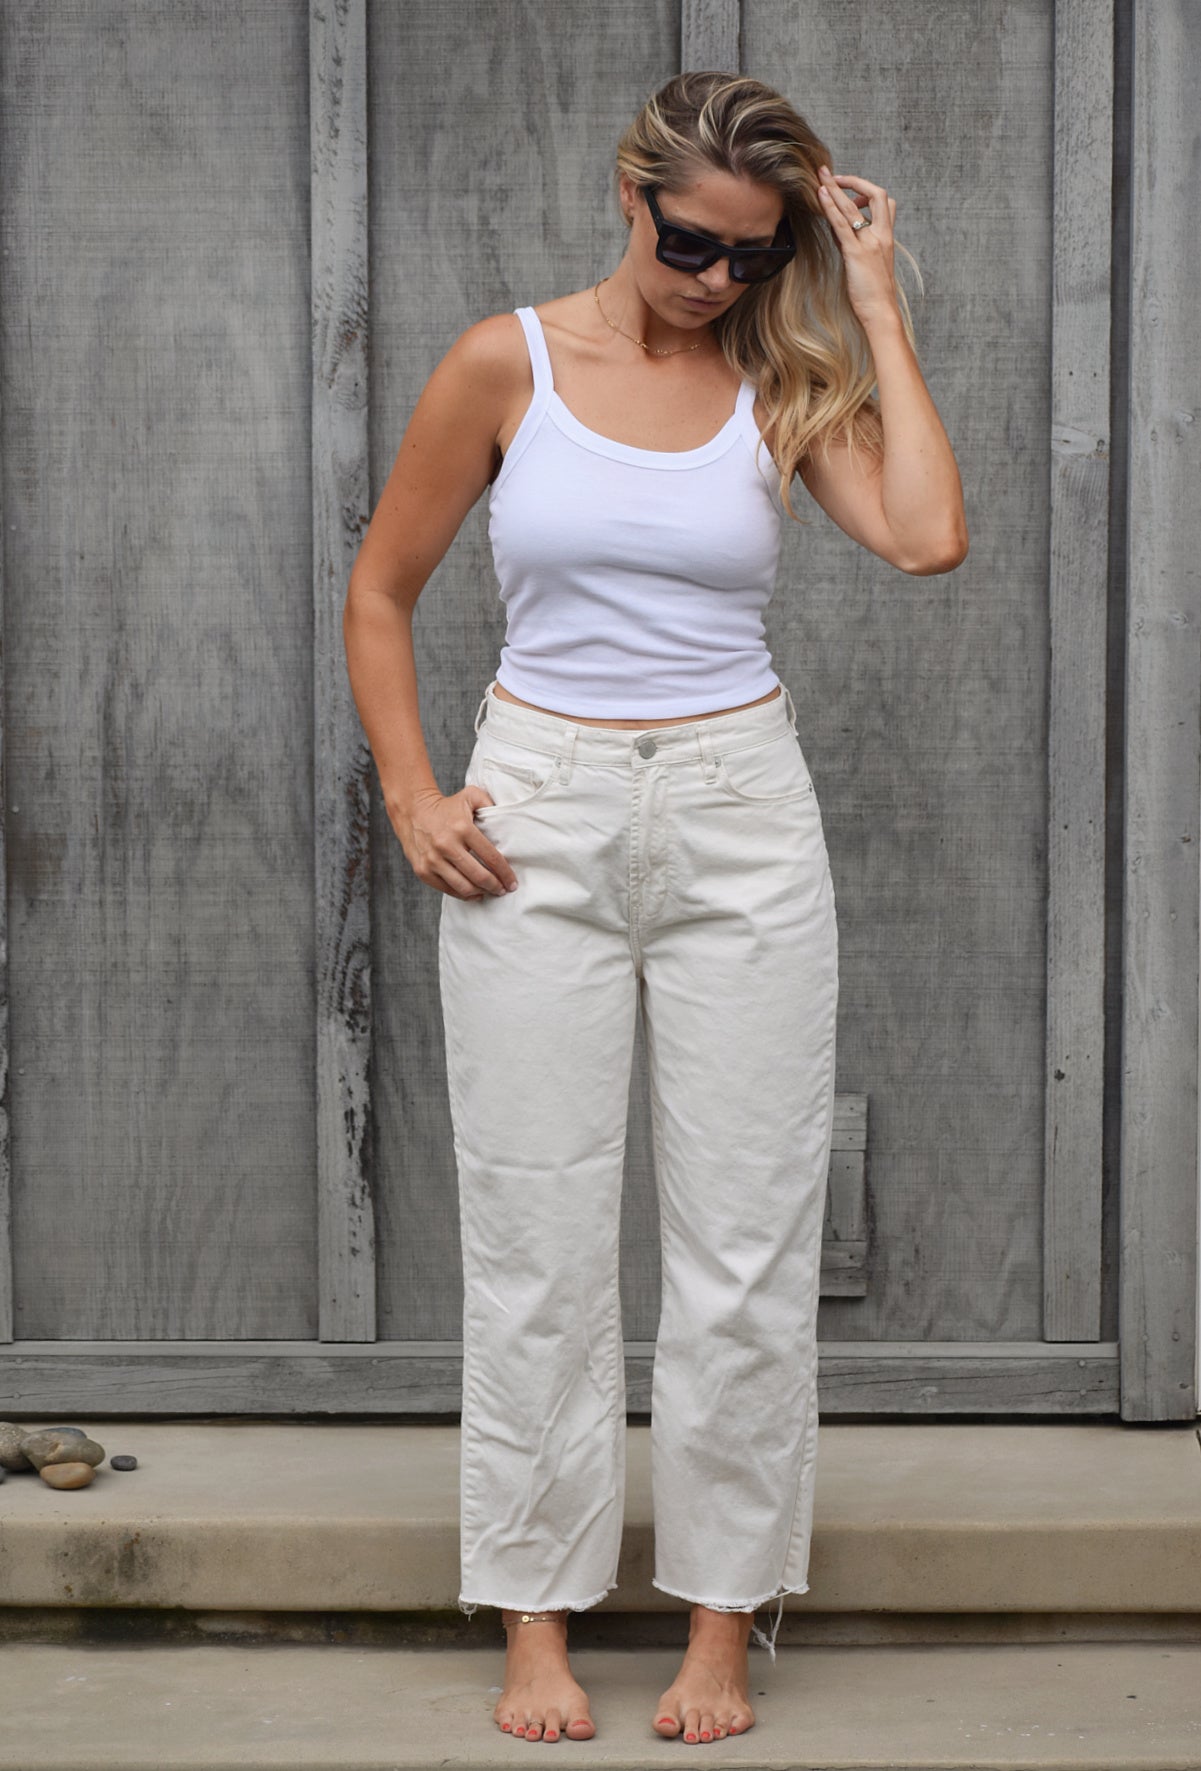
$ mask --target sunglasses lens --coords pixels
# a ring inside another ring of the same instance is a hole
[[[662,260],[674,268],[690,271],[696,271],[709,267],[719,255],[713,251],[712,246],[697,236],[683,230],[665,227],[659,237],[659,254]]]
[[[751,254],[731,260],[730,269],[731,280],[746,283],[766,281],[782,270],[788,259],[775,254],[769,255],[761,253]]]

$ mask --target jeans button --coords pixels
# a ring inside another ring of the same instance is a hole
[[[649,737],[643,737],[637,741],[637,748],[640,754],[645,758],[649,758],[655,754],[657,747],[655,741]]]

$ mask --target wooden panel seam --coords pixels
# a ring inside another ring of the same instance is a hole
[[[1106,659],[1108,562],[1110,369],[1109,357],[1113,121],[1113,0],[1056,0],[1055,13],[1053,204],[1052,411],[1050,482],[1050,656],[1048,784],[1043,1333],[1050,1340],[1088,1341],[1100,1335],[1102,1297],[1102,1162],[1104,1063]]]
[[[4,562],[7,550],[0,545],[0,1343],[12,1342],[14,1330],[15,1278],[13,1267],[11,1148],[10,1135],[10,1092],[8,939],[7,790],[6,723],[4,637],[6,631]],[[3,521],[3,496],[0,488],[0,526]],[[0,536],[8,532],[0,527]]]
[[[1196,347],[1196,290],[1201,284],[1201,244],[1188,218],[1195,195],[1191,176],[1201,150],[1201,117],[1195,100],[1201,72],[1201,10],[1190,0],[1142,0],[1132,8],[1131,221],[1131,297],[1125,774],[1121,1180],[1121,1414],[1127,1420],[1169,1421],[1196,1416],[1198,1173],[1198,826],[1201,819],[1201,511],[1195,493],[1201,478],[1201,368]]]
[[[366,0],[310,0],[310,71],[312,312],[312,459],[314,668],[314,861],[315,869],[317,1196],[320,1341],[373,1341],[376,1331],[376,1266],[374,1206],[369,1177],[371,1020],[369,811],[370,751],[353,703],[345,663],[341,617],[349,575],[369,519],[367,325],[368,321]]]

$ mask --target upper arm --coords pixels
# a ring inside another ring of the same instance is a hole
[[[896,555],[896,545],[884,513],[882,497],[883,462],[861,445],[853,457],[845,437],[831,443],[828,458],[819,449],[807,452],[797,472],[814,500],[846,534],[866,549],[901,569],[907,569]]]
[[[823,458],[819,449],[811,449],[803,459],[796,473],[814,500],[850,538],[893,565],[900,565],[884,511],[882,499],[883,462],[861,445],[853,460],[845,438],[831,443],[828,458]],[[768,450],[772,450],[775,426],[768,422],[761,398],[755,404],[755,418]]]
[[[496,473],[499,456],[498,438],[524,380],[533,385],[519,320],[512,314],[497,314],[465,330],[435,368],[417,402],[354,563],[350,579],[382,589],[412,609],[427,580],[448,549],[464,519]]]

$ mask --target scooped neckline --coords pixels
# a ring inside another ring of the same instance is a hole
[[[637,464],[664,467],[685,467],[702,464],[725,453],[740,429],[740,410],[746,389],[752,384],[743,381],[734,410],[716,434],[705,443],[688,450],[676,451],[655,450],[625,443],[606,436],[585,425],[566,405],[555,387],[550,389],[549,406],[557,427],[582,445],[598,453]]]

